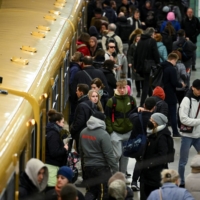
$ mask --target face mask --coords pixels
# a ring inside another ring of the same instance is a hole
[[[149,119],[147,126],[149,129],[154,129],[154,125]]]

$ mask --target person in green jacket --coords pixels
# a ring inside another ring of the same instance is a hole
[[[128,163],[128,158],[123,156],[122,147],[122,142],[128,140],[130,136],[132,129],[132,124],[128,118],[129,114],[132,109],[136,108],[136,103],[135,99],[127,94],[127,81],[125,80],[120,80],[116,82],[117,87],[115,91],[114,97],[110,98],[107,103],[106,106],[105,112],[106,116],[106,129],[109,134],[110,134],[111,140],[113,147],[114,155],[116,159],[116,161],[119,165],[119,171],[125,174],[126,172],[127,167]]]

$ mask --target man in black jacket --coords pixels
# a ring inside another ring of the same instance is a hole
[[[172,53],[168,55],[168,60],[162,63],[161,64],[163,68],[163,79],[164,89],[166,97],[165,100],[168,105],[168,109],[169,117],[171,122],[171,126],[173,131],[173,136],[176,137],[180,136],[177,127],[177,121],[176,117],[177,109],[177,105],[176,88],[180,88],[185,87],[185,84],[183,83],[179,83],[177,77],[177,73],[175,67],[176,63],[178,60],[179,59],[177,54],[173,53]]]
[[[134,69],[135,71],[140,74],[140,76],[144,78],[143,84],[142,93],[140,104],[140,106],[143,106],[145,100],[149,92],[149,96],[153,95],[152,94],[152,92],[149,86],[149,83],[150,73],[144,73],[144,68],[145,60],[154,60],[156,65],[157,64],[160,62],[160,57],[158,51],[157,45],[155,40],[153,39],[154,37],[155,32],[154,28],[147,28],[141,36],[141,38],[137,45],[137,46],[134,58],[134,64],[135,62]]]
[[[71,94],[70,93],[72,102],[76,102],[77,100],[75,90],[76,92],[77,86],[77,85],[81,83],[82,84],[87,84],[89,87],[90,89],[91,85],[91,81],[95,78],[100,78],[103,83],[105,87],[105,90],[108,91],[109,89],[109,87],[106,79],[105,76],[101,70],[97,69],[94,69],[96,68],[92,66],[93,62],[93,61],[92,57],[88,56],[86,56],[82,59],[83,65],[83,70],[80,71],[75,74],[73,82],[71,86],[71,91],[75,92]]]
[[[200,33],[200,23],[198,18],[194,16],[193,10],[192,8],[188,8],[187,11],[185,20],[184,18],[181,24],[182,29],[186,30],[185,31],[186,37],[188,37],[190,40],[191,41],[195,44],[197,43],[197,38]],[[195,71],[196,71],[195,65],[196,63],[196,52],[195,50],[192,58],[192,70]]]
[[[79,152],[78,150],[79,144],[79,140],[80,132],[86,127],[86,123],[92,114],[92,111],[96,109],[96,107],[89,99],[87,95],[89,88],[86,84],[78,84],[76,92],[78,99],[78,104],[75,111],[74,120],[70,128],[70,132],[72,137],[76,142],[77,152]]]

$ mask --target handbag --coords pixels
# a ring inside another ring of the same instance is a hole
[[[136,138],[129,138],[128,141],[124,141],[123,144],[123,154],[125,157],[138,158],[142,156],[143,156],[146,146],[147,138],[145,133],[144,132],[143,124],[142,115],[141,113],[138,113],[139,120],[141,124],[142,129],[142,133],[138,134]]]
[[[180,126],[180,132],[185,133],[192,133],[193,132],[193,128],[195,127],[188,126],[181,123]],[[196,115],[194,119],[197,118],[200,108],[200,102],[199,104]]]

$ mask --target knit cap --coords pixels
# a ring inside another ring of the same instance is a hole
[[[167,19],[168,21],[172,21],[175,20],[175,14],[173,12],[169,12],[167,15]]]
[[[165,93],[163,89],[164,88],[162,88],[158,86],[153,90],[153,96],[155,96],[160,97],[163,101],[165,98]]]
[[[169,6],[164,6],[162,10],[163,12],[168,13],[170,10]]]
[[[66,166],[63,166],[58,170],[57,175],[61,175],[68,179],[69,182],[71,182],[74,175],[73,171],[72,170],[72,169]]]
[[[155,114],[151,115],[151,118],[159,125],[157,126],[161,125],[165,125],[168,121],[167,117],[163,114],[161,113],[153,113]]]

